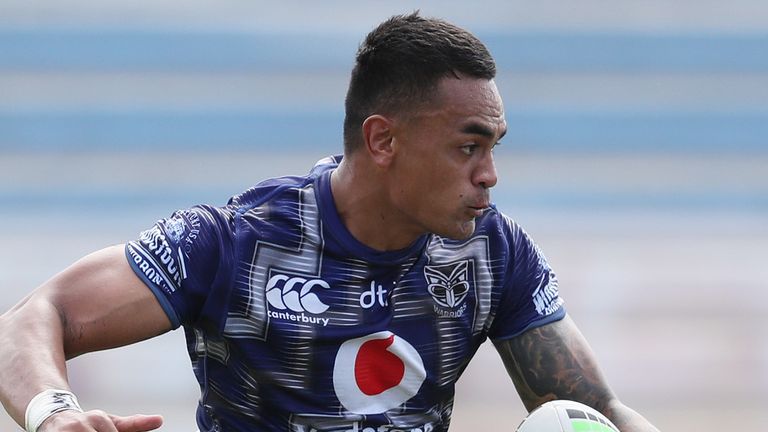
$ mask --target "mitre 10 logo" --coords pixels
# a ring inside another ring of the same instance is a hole
[[[416,349],[404,339],[388,331],[382,331],[344,342],[340,347],[335,360],[333,378],[334,389],[341,404],[351,413],[362,414],[379,414],[400,406],[417,394],[426,377],[426,372],[421,358]]]

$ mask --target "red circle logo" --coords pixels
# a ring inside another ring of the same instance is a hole
[[[344,407],[351,412],[359,414],[379,414],[399,406],[417,394],[426,376],[423,361],[414,347],[403,339],[388,331],[383,331],[344,342],[339,349],[335,360],[333,380],[336,395]]]

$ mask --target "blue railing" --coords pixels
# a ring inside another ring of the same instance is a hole
[[[255,80],[282,72],[317,71],[347,77],[360,35],[316,35],[126,30],[5,29],[0,29],[0,73],[47,73],[206,74],[212,86],[227,73],[261,73]],[[39,106],[32,110],[0,109],[0,151],[131,148],[135,147],[209,149],[256,149],[271,150],[327,147],[329,153],[340,148],[342,112],[309,105],[294,112],[278,112],[269,105],[212,110],[191,101],[183,109],[139,106],[128,111],[108,105],[85,109]],[[533,33],[481,34],[497,60],[501,72],[577,74],[594,73],[631,74],[655,73],[678,74],[726,74],[725,79],[738,79],[738,74],[768,74],[768,34]],[[632,108],[631,90],[623,106],[614,111],[581,112],[570,107],[553,107],[545,111],[516,107],[508,112],[510,142],[526,151],[629,152],[643,151],[768,152],[768,100],[763,108],[718,107],[701,112],[694,107],[671,111]]]

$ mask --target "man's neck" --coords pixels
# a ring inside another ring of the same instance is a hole
[[[406,223],[399,212],[391,205],[389,197],[381,183],[375,167],[363,167],[345,157],[339,166],[331,175],[331,190],[335,205],[341,220],[354,238],[367,246],[380,251],[398,250],[406,248],[415,242],[423,233],[413,226]]]

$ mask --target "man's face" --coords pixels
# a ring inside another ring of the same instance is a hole
[[[393,129],[395,154],[392,165],[390,192],[392,201],[396,207],[414,227],[416,231],[431,232],[453,239],[467,239],[475,230],[475,220],[489,204],[489,190],[497,181],[492,149],[506,132],[503,105],[494,81],[490,80],[462,77],[461,79],[445,78],[440,81],[434,101],[411,117],[399,119]]]

